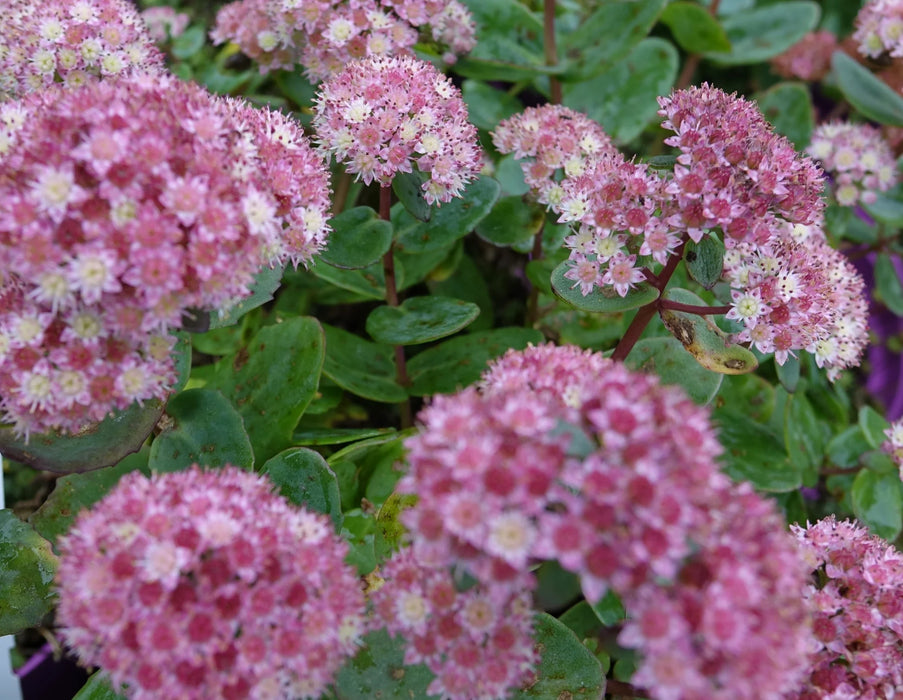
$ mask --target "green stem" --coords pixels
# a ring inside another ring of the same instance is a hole
[[[389,306],[397,307],[399,302],[394,262],[394,251],[395,247],[393,242],[390,248],[383,257],[383,264],[386,292],[386,300]],[[406,362],[404,349],[403,345],[396,345],[394,349],[397,382],[406,389],[410,384],[406,369]],[[391,187],[383,186],[380,190],[379,212],[380,218],[390,222],[391,198],[392,193]],[[402,430],[413,425],[412,411],[410,398],[406,398],[400,405]]]

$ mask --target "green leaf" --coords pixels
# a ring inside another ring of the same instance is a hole
[[[592,79],[581,82],[564,84],[564,105],[585,113],[591,118],[599,122],[615,141],[625,144],[637,137],[658,115],[658,96],[669,92],[677,76],[679,61],[678,52],[671,43],[659,38],[649,38],[642,41],[623,59],[607,67]]]
[[[335,267],[316,257],[309,269],[317,277],[341,289],[354,293],[364,299],[384,300],[386,295],[383,266],[381,262],[359,270],[344,269]],[[400,286],[403,279],[402,272],[396,264],[396,284]]]
[[[861,114],[867,118],[888,126],[903,126],[903,97],[864,67],[841,51],[836,51],[832,57],[832,69],[838,85],[844,96]]]
[[[572,267],[569,261],[564,261],[556,267],[552,273],[551,284],[554,291],[558,296],[576,308],[585,311],[599,313],[612,313],[624,311],[643,306],[656,300],[659,295],[658,290],[644,282],[629,290],[626,296],[621,296],[612,288],[607,287],[603,290],[595,289],[585,297],[581,292],[577,283],[565,277],[565,273]]]
[[[705,51],[706,57],[724,65],[745,65],[765,61],[783,52],[796,43],[817,26],[821,11],[818,3],[806,1],[791,1],[762,6],[732,14],[724,19],[722,24],[731,45],[730,51]]]
[[[559,621],[565,625],[574,632],[579,639],[583,639],[594,637],[602,627],[599,618],[593,608],[584,600],[582,600],[567,610],[559,617]]]
[[[832,464],[842,468],[849,468],[857,465],[864,454],[873,448],[866,439],[862,429],[858,424],[849,427],[832,438],[826,447],[828,457]]]
[[[364,635],[364,647],[338,671],[335,682],[337,693],[342,700],[403,700],[437,698],[427,694],[427,689],[434,676],[424,665],[404,666],[405,640],[401,637],[390,637],[384,629]]]
[[[264,304],[273,299],[274,293],[280,286],[284,268],[276,267],[274,268],[265,268],[255,275],[255,280],[251,287],[251,295],[229,309],[211,314],[209,322],[208,330],[223,328],[233,325],[247,312]]]
[[[563,47],[565,51],[578,53],[582,58],[577,75],[573,76],[574,80],[592,77],[627,55],[647,36],[664,8],[667,0],[608,0],[596,6],[592,14],[573,31],[563,37]]]
[[[784,82],[773,86],[756,97],[758,106],[763,115],[774,127],[776,132],[788,138],[798,149],[802,149],[809,144],[814,126],[814,111],[808,87],[802,83]]]
[[[198,25],[192,25],[173,39],[170,51],[175,58],[182,60],[188,59],[196,54],[204,47],[206,39],[206,34],[204,28]]]
[[[500,185],[492,178],[481,176],[467,186],[461,197],[437,207],[433,213],[429,222],[418,221],[402,207],[393,207],[392,218],[397,236],[397,246],[400,251],[411,253],[425,253],[435,249],[445,247],[469,233],[491,210],[499,195]]]
[[[770,492],[785,492],[799,488],[802,483],[802,476],[790,462],[784,445],[771,430],[751,420],[747,416],[737,412],[726,410],[718,410],[713,416],[718,428],[720,441],[725,449],[723,457],[725,471],[736,481],[749,481],[759,490]]]
[[[536,670],[536,679],[528,686],[518,690],[511,696],[516,699],[533,698],[584,698],[591,700],[603,697],[605,690],[605,680],[599,660],[587,649],[570,629],[558,620],[544,612],[536,616],[534,634],[535,646],[541,657],[539,666]]]
[[[292,442],[297,445],[337,445],[384,435],[390,435],[396,432],[393,428],[322,428],[318,429],[309,429],[294,431]]]
[[[208,387],[221,391],[238,410],[251,441],[256,463],[260,464],[289,445],[292,432],[305,409],[315,395],[324,361],[325,345],[323,331],[315,318],[296,317],[261,329],[244,350],[217,363],[214,380]]]
[[[139,450],[156,425],[163,412],[163,402],[153,399],[144,402],[143,406],[133,404],[125,410],[116,412],[99,423],[88,427],[76,434],[63,436],[49,433],[31,434],[28,443],[16,436],[11,428],[0,429],[0,452],[8,458],[39,469],[61,473],[82,472],[114,465],[127,455]]]
[[[469,121],[478,127],[488,131],[493,129],[503,120],[522,110],[523,106],[517,98],[507,92],[494,88],[482,81],[470,80],[465,80],[461,86],[463,99],[467,105]]]
[[[397,403],[407,399],[407,391],[397,383],[393,349],[389,346],[370,342],[344,330],[324,324],[326,343],[326,357],[323,367],[323,373],[339,386],[354,394],[371,400],[389,403]]]
[[[705,235],[698,244],[690,240],[685,247],[684,258],[687,269],[691,277],[706,289],[712,289],[721,277],[723,269],[723,261],[725,249],[723,243],[712,235]]]
[[[229,401],[220,392],[205,388],[188,390],[174,397],[167,406],[166,414],[172,421],[154,440],[150,448],[149,467],[154,472],[167,472],[183,470],[195,463],[207,467],[218,467],[228,464],[250,469],[254,464],[254,454],[241,417]]]
[[[266,462],[260,472],[266,474],[279,488],[279,493],[293,503],[330,516],[337,531],[341,529],[343,519],[339,487],[335,474],[320,453],[306,448],[291,448],[280,453]]]
[[[562,568],[556,560],[544,561],[535,572],[537,579],[537,588],[533,594],[536,607],[543,610],[558,609],[570,604],[580,595],[581,588],[579,578],[573,573]]]
[[[607,627],[611,627],[617,624],[626,618],[626,612],[623,603],[618,595],[613,590],[608,590],[604,596],[595,604],[591,606],[594,613],[600,622]]]
[[[862,206],[871,217],[888,226],[896,228],[903,228],[903,201],[901,201],[900,187],[896,187],[885,193],[875,193],[877,197],[876,201],[867,204],[863,202]]]
[[[3,509],[0,513],[0,635],[15,634],[29,627],[37,626],[52,607],[54,594],[52,586],[57,564],[49,542],[43,538],[28,524],[18,519],[11,510]]]
[[[412,396],[424,396],[441,393],[451,393],[478,380],[490,360],[503,354],[510,348],[523,349],[530,343],[538,344],[544,341],[543,335],[539,331],[523,328],[500,328],[495,330],[477,332],[448,340],[413,357],[407,364],[408,375],[412,383],[409,389]]]
[[[454,334],[468,325],[479,315],[480,311],[476,304],[440,296],[424,296],[406,299],[399,307],[381,306],[373,310],[366,319],[366,327],[367,333],[378,342],[390,345],[415,345],[439,339]]]
[[[410,172],[400,172],[395,175],[392,182],[392,188],[402,206],[406,209],[409,214],[420,221],[429,221],[433,212],[431,205],[426,201],[423,185],[428,177],[416,169]]]
[[[796,390],[800,377],[800,371],[801,367],[799,359],[791,356],[787,358],[783,364],[775,363],[775,368],[778,379],[788,393],[792,393]]]
[[[705,368],[715,372],[732,375],[750,373],[758,367],[758,361],[753,353],[742,346],[729,344],[728,336],[712,321],[710,316],[662,308],[659,312],[665,326],[683,345],[686,350]],[[698,306],[705,305],[702,299],[687,290],[676,288],[668,289],[665,296],[669,300]]]
[[[877,295],[881,301],[896,315],[903,316],[903,285],[892,260],[887,252],[882,252],[877,257],[874,270]]]
[[[413,507],[418,502],[418,496],[411,494],[400,494],[394,491],[385,500],[376,515],[376,521],[383,544],[389,551],[398,549],[402,546],[407,530],[399,519],[404,511]]]
[[[785,408],[784,436],[790,460],[803,475],[805,485],[813,485],[817,480],[820,466],[824,458],[826,447],[831,431],[827,424],[819,419],[812,405],[803,393],[797,393],[789,398]]]
[[[720,373],[709,371],[697,362],[694,357],[687,352],[678,340],[672,337],[656,337],[639,340],[624,362],[629,368],[658,376],[664,384],[669,384],[681,386],[693,401],[699,404],[707,404],[713,399],[722,383],[724,375]]]
[[[87,682],[74,697],[73,700],[125,700],[124,696],[118,694],[114,690],[108,676],[102,671],[97,671],[91,675]]]
[[[879,449],[883,443],[887,438],[884,431],[890,429],[890,423],[880,414],[874,409],[869,406],[864,406],[859,410],[858,419],[858,423],[866,440],[873,449]]]
[[[480,310],[480,315],[466,328],[466,332],[491,329],[494,324],[494,304],[489,291],[488,285],[471,257],[464,254],[452,275],[442,280],[432,280],[428,282],[429,291],[433,294],[461,299],[477,304]]]
[[[525,203],[521,196],[509,196],[499,200],[487,217],[482,220],[476,227],[475,231],[482,239],[497,246],[509,246],[531,240],[541,229],[545,220],[544,210],[538,205]]]
[[[696,3],[678,1],[670,3],[662,14],[660,20],[670,28],[678,44],[689,53],[730,52],[731,44],[723,28],[716,19],[705,9]]]
[[[380,219],[372,208],[362,206],[346,210],[331,219],[330,224],[333,229],[329,237],[327,248],[321,254],[322,260],[332,266],[347,269],[356,269],[365,268],[381,260],[383,256],[391,248],[393,231],[391,223]]]
[[[864,468],[856,476],[850,494],[854,513],[872,532],[889,541],[894,541],[900,533],[903,522],[903,489],[898,473],[882,474]]]

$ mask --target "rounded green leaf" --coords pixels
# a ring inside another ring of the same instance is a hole
[[[598,602],[591,606],[592,611],[600,622],[604,625],[610,627],[617,624],[626,618],[626,611],[620,598],[614,591],[609,589],[603,597]]]
[[[236,408],[240,414],[254,451],[255,461],[259,464],[290,445],[292,432],[316,392],[324,362],[325,346],[323,331],[315,318],[296,317],[262,328],[242,351],[217,363],[214,378],[207,388],[219,390]]]
[[[900,533],[903,526],[903,486],[897,473],[882,474],[868,469],[862,469],[855,478],[850,494],[854,513],[872,532],[890,541],[894,541]]]
[[[392,189],[401,204],[411,216],[421,221],[429,221],[433,212],[431,205],[427,202],[423,186],[428,177],[416,169],[409,172],[400,172],[395,175],[392,182]]]
[[[450,339],[413,357],[406,365],[411,383],[409,391],[412,396],[425,396],[440,393],[451,393],[478,380],[490,360],[505,353],[510,348],[522,349],[531,343],[538,344],[544,341],[542,333],[533,329],[519,328],[501,328],[490,331],[481,331]]]
[[[870,119],[889,126],[903,126],[903,97],[864,67],[841,51],[836,51],[832,57],[832,69],[838,85],[844,96],[861,114]]]
[[[497,246],[509,246],[531,240],[542,228],[545,218],[544,210],[536,204],[526,204],[521,196],[508,196],[499,200],[487,217],[478,224],[475,230],[478,236],[490,243]]]
[[[168,404],[166,414],[170,420],[164,422],[167,426],[154,440],[150,448],[149,467],[153,472],[168,472],[182,470],[196,463],[202,466],[219,467],[227,464],[247,468],[254,467],[254,454],[241,417],[229,401],[220,392],[205,388],[189,390],[175,396]]]
[[[306,448],[291,448],[280,453],[265,463],[261,471],[268,476],[279,488],[280,494],[296,505],[330,516],[337,530],[341,528],[343,518],[339,488],[335,474],[320,453]]]
[[[831,430],[827,423],[820,419],[809,400],[801,391],[788,398],[785,408],[784,433],[788,454],[792,462],[802,474],[806,485],[813,485],[817,480],[819,467],[823,461]]]
[[[484,82],[473,80],[465,80],[462,85],[462,96],[468,108],[469,121],[481,129],[492,130],[503,120],[522,110],[522,104],[517,98],[505,91],[497,89]]]
[[[826,447],[826,451],[829,459],[832,464],[842,468],[847,468],[857,465],[864,454],[873,448],[866,439],[860,426],[854,424],[831,439]]]
[[[721,410],[713,415],[718,428],[719,438],[725,450],[722,459],[724,463],[724,470],[736,481],[749,481],[759,490],[770,492],[784,492],[794,490],[802,485],[802,475],[790,462],[785,447],[775,434],[764,426],[751,420],[747,416],[737,412]]]
[[[757,96],[757,104],[764,117],[773,125],[776,131],[789,139],[798,149],[802,149],[809,144],[814,126],[814,110],[808,87],[801,83],[782,82]]]
[[[714,51],[729,52],[732,48],[725,31],[716,18],[700,5],[691,2],[677,1],[668,5],[662,14],[660,20],[670,28],[678,44],[686,51],[692,53],[705,53]]]
[[[190,58],[199,52],[204,46],[206,42],[206,33],[203,26],[193,25],[174,38],[170,49],[173,56],[178,59],[184,60]]]
[[[73,700],[125,700],[124,696],[117,694],[111,684],[109,677],[102,671],[97,671],[89,678],[87,682],[78,693],[74,696]]]
[[[693,279],[706,289],[712,289],[721,277],[723,269],[723,261],[725,249],[723,243],[712,235],[706,235],[697,243],[690,241],[685,245],[684,259],[688,272]]]
[[[99,423],[88,427],[73,435],[62,436],[50,433],[32,434],[27,442],[18,436],[9,428],[0,429],[0,453],[11,459],[39,469],[61,473],[83,472],[116,464],[127,455],[139,450],[156,425],[163,412],[163,403],[157,400],[147,400],[143,405],[133,404],[125,410],[116,412]]]
[[[625,361],[626,365],[632,369],[657,375],[663,383],[681,386],[692,400],[699,404],[707,404],[714,398],[724,378],[723,374],[709,371],[697,362],[684,348],[678,340],[672,337],[657,337],[640,340],[633,348]]]
[[[899,316],[903,316],[903,285],[892,260],[888,253],[880,253],[877,257],[875,264],[875,281],[878,297],[893,313]]]
[[[595,700],[604,696],[605,680],[599,660],[584,646],[571,629],[547,613],[541,613],[536,616],[534,634],[535,646],[541,657],[536,679],[530,685],[515,692],[512,697],[517,699],[532,698],[565,698]]]
[[[39,534],[55,545],[59,537],[68,532],[78,514],[84,509],[89,508],[111,491],[125,474],[138,470],[146,475],[150,473],[147,467],[149,450],[145,449],[138,453],[128,456],[117,465],[81,474],[72,474],[59,478],[47,499],[30,518],[31,523]]]
[[[371,312],[366,321],[366,330],[377,342],[393,345],[415,345],[435,340],[454,334],[471,323],[480,313],[479,307],[472,303],[440,296],[411,297],[397,307],[387,306],[378,307]]]
[[[722,24],[731,45],[730,51],[709,51],[705,53],[708,58],[725,65],[744,65],[765,61],[783,52],[796,43],[816,27],[821,13],[819,5],[809,1],[777,2],[726,16]]]
[[[873,449],[878,449],[887,438],[884,431],[888,430],[890,426],[889,422],[880,414],[874,409],[868,406],[863,406],[860,410],[858,416],[858,424],[862,430],[863,435]]]
[[[344,330],[324,324],[326,343],[326,355],[322,372],[340,387],[354,394],[371,400],[392,403],[404,401],[407,397],[407,391],[397,383],[393,349],[389,346],[370,342]]]
[[[337,693],[342,700],[402,700],[438,698],[427,693],[427,688],[433,679],[433,675],[424,665],[406,666],[404,662],[405,640],[401,637],[390,637],[384,629],[364,635],[364,644],[357,654],[338,671],[335,682]]]
[[[321,253],[322,260],[332,266],[347,269],[358,269],[367,267],[379,261],[391,246],[393,231],[391,223],[380,219],[372,208],[362,206],[345,210],[330,220],[332,231],[329,236],[327,248]]]
[[[51,608],[54,596],[52,586],[57,566],[57,561],[49,542],[42,537],[28,524],[20,520],[11,510],[3,509],[0,513],[0,635],[15,634],[26,628],[38,625]]]
[[[384,300],[386,295],[384,272],[381,262],[362,269],[344,269],[335,267],[317,258],[310,266],[310,271],[320,279],[342,289],[353,293],[367,299]],[[396,265],[396,284],[400,287],[402,281],[399,277],[401,272]]]
[[[264,304],[273,299],[274,294],[281,284],[283,273],[283,267],[276,267],[263,269],[255,275],[255,280],[251,287],[251,295],[227,310],[211,313],[208,326],[205,330],[210,330],[227,327],[233,325],[247,312]]]
[[[776,374],[781,384],[789,394],[795,392],[797,386],[800,378],[801,366],[799,359],[791,356],[787,358],[783,364],[775,363]]]
[[[659,296],[659,291],[647,283],[641,283],[622,297],[612,288],[603,290],[595,289],[589,294],[584,296],[575,282],[565,277],[565,273],[571,268],[569,261],[564,261],[553,270],[551,278],[552,289],[562,299],[580,310],[599,313],[612,313],[624,311],[643,306],[656,300]]]

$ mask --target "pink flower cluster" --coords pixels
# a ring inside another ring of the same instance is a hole
[[[329,199],[328,175],[322,158],[309,146],[300,128],[288,118],[232,100],[213,97],[200,88],[163,75],[141,75],[127,81],[99,82],[74,90],[46,91],[5,112],[14,125],[5,155],[0,148],[0,253],[17,301],[0,312],[0,403],[4,416],[25,433],[57,427],[73,431],[134,400],[166,396],[173,366],[156,338],[181,325],[185,309],[226,309],[249,294],[254,275],[264,266],[307,261],[326,242]],[[133,369],[142,376],[120,381],[120,373]],[[96,377],[103,386],[92,389]]]
[[[26,0],[5,0],[3,11],[3,21],[0,27],[0,98],[21,96],[60,82],[70,87],[77,86],[95,78],[163,70],[163,57],[155,47],[139,14],[129,0],[53,0],[37,3]]]
[[[888,144],[877,128],[863,124],[841,123],[835,122],[821,125],[814,132],[807,152],[822,163],[824,168],[834,177],[834,195],[838,203],[844,206],[852,206],[860,202],[870,204],[876,200],[878,193],[889,189],[897,183],[896,160]]]
[[[786,51],[771,60],[771,67],[774,72],[782,77],[807,81],[818,81],[825,77],[830,70],[831,57],[838,45],[837,39],[832,32],[825,30],[810,32]]]
[[[853,34],[853,38],[858,44],[858,50],[862,55],[872,58],[877,58],[885,54],[895,57],[903,56],[903,3],[899,0],[868,0],[859,12],[855,21],[856,28]]]
[[[838,522],[831,516],[805,528],[792,526],[812,572],[812,584],[807,588],[806,599],[814,614],[815,653],[810,676],[800,690],[786,696],[795,700],[845,699],[882,700],[897,697],[903,686],[903,555],[881,538],[870,535],[866,529],[848,521]]]
[[[430,178],[422,185],[427,202],[447,202],[460,195],[466,184],[478,174],[483,164],[475,127],[467,120],[467,109],[458,89],[430,64],[408,56],[395,57],[375,57],[350,63],[343,71],[322,84],[317,96],[313,123],[320,146],[368,184],[374,181],[387,188],[396,174],[417,169]]]
[[[206,472],[195,466],[187,471],[145,477],[137,472],[127,475],[98,505],[80,515],[60,544],[58,623],[64,640],[85,665],[99,665],[130,698],[226,699],[318,697],[345,658],[353,654],[364,627],[364,598],[356,575],[344,561],[348,546],[334,534],[327,517],[294,507],[275,493],[267,478],[232,467]]]
[[[418,503],[401,517],[411,533],[413,554],[427,566],[460,568],[476,578],[486,595],[503,598],[511,582],[522,578],[537,560],[554,559],[579,576],[588,601],[595,602],[610,588],[621,596],[630,615],[619,641],[640,651],[643,659],[633,680],[662,698],[773,698],[796,686],[805,668],[810,634],[802,598],[805,570],[775,508],[745,485],[735,485],[719,471],[716,461],[720,448],[705,412],[676,389],[662,387],[650,376],[631,373],[621,365],[573,347],[544,346],[510,353],[491,367],[480,387],[437,398],[420,414],[421,432],[408,440],[410,472],[400,481],[399,490],[418,493]]]
[[[350,61],[370,56],[392,56],[410,53],[418,38],[418,30],[428,30],[433,41],[443,47],[446,62],[453,63],[457,54],[469,52],[475,44],[475,25],[468,9],[456,0],[240,0],[222,7],[211,35],[216,44],[232,40],[250,57],[259,63],[261,71],[292,68],[299,62],[312,81],[319,82],[338,72]]]
[[[903,481],[903,418],[891,424],[891,426],[885,433],[887,440],[883,443],[882,448],[894,461],[900,467],[900,477]]]
[[[147,26],[149,34],[154,41],[162,43],[181,35],[188,26],[190,19],[189,14],[182,12],[177,12],[174,8],[166,6],[155,6],[143,10],[141,16]]]
[[[829,379],[835,379],[841,369],[857,366],[868,341],[867,327],[868,309],[863,278],[843,254],[830,247],[820,226],[788,225],[783,235],[771,237],[759,245],[744,240],[727,250],[724,259],[724,276],[732,288],[732,308],[727,317],[743,323],[745,328],[735,336],[736,341],[752,343],[760,352],[773,354],[780,365],[799,348],[813,354],[818,366],[827,368]]]
[[[374,624],[406,639],[405,665],[424,663],[436,676],[428,689],[429,694],[452,700],[465,700],[473,698],[504,698],[510,688],[520,686],[538,661],[531,636],[533,619],[530,591],[534,584],[532,576],[525,574],[510,581],[504,590],[496,589],[492,596],[479,584],[461,592],[449,568],[427,566],[420,562],[412,550],[408,548],[395,554],[379,573],[386,583],[370,596],[374,607]]]
[[[536,194],[540,202],[554,208],[560,204],[563,194],[562,181],[583,175],[594,158],[617,153],[611,139],[597,123],[580,113],[559,105],[547,105],[532,107],[501,122],[492,135],[494,145],[502,153],[513,153],[515,158],[523,160],[521,165],[526,183]]]

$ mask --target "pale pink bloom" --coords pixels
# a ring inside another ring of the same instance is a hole
[[[264,477],[229,466],[204,472],[195,465],[187,471],[146,477],[136,472],[126,475],[105,498],[80,515],[60,544],[61,559],[57,575],[60,635],[85,665],[101,666],[119,690],[135,700],[166,697],[192,699],[317,696],[331,683],[339,666],[356,651],[364,626],[364,600],[356,574],[344,561],[348,546],[332,533],[327,518],[294,507],[273,492],[273,485]],[[323,536],[309,537],[311,517],[321,524]]]
[[[886,439],[882,445],[882,449],[891,456],[891,457],[900,468],[901,480],[903,480],[903,418],[891,424],[891,427],[885,431]]]
[[[177,12],[174,8],[166,6],[149,7],[141,12],[141,16],[146,24],[151,38],[158,43],[164,43],[181,35],[189,25],[190,17],[187,13]]]
[[[858,50],[862,55],[872,58],[878,58],[884,54],[894,57],[903,56],[903,4],[898,0],[868,0],[859,12],[855,21],[856,28],[853,34],[853,38],[858,44]]]
[[[774,72],[785,78],[809,81],[818,81],[825,77],[830,69],[831,56],[837,48],[838,43],[836,36],[831,32],[824,29],[807,34],[798,42],[784,52],[771,60],[771,67]]]

